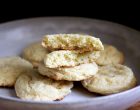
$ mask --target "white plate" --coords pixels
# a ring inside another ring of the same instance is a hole
[[[140,44],[140,33],[136,31],[118,24],[112,23],[105,21],[96,20],[81,18],[54,18],[39,18],[23,20],[6,23],[0,25],[0,56],[20,55],[24,47],[32,42],[40,40],[44,34],[65,33],[83,33],[93,35],[99,37],[105,43],[112,44],[124,52],[125,55],[126,65],[130,66],[136,74],[138,81],[140,81],[140,77],[139,73],[140,69],[140,50],[139,52]],[[130,90],[120,93],[112,95],[106,96],[98,96],[92,93],[90,93],[83,88],[79,82],[73,89],[71,94],[66,97],[62,101],[44,102],[24,101],[16,97],[14,89],[0,88],[0,107],[4,109],[21,109],[19,110],[32,109],[36,110],[37,109],[45,110],[43,109],[51,110],[66,109],[70,110],[74,110],[78,109],[83,110],[92,110],[90,109],[99,110],[122,110],[127,108],[136,102],[140,100],[140,85]]]

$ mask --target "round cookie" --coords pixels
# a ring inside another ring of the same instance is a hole
[[[76,51],[64,50],[60,50],[58,51],[54,51],[50,53],[45,56],[44,61],[45,66],[51,68],[66,67],[76,66],[82,64],[87,63],[91,63],[95,60],[100,56],[100,52],[99,51],[95,51],[91,52],[80,53]]]
[[[75,34],[54,34],[50,35],[45,35],[42,41],[42,46],[50,50],[76,50],[80,52],[81,53],[85,52],[86,51],[99,51],[104,49],[104,48],[101,41],[100,40],[100,39],[89,35]]]
[[[88,78],[95,75],[96,74],[98,70],[98,65],[97,67],[96,63],[92,62],[94,63],[82,64],[78,66],[70,67],[53,68],[48,68],[44,66],[46,65],[42,64],[40,64],[38,68],[39,73],[46,76],[56,80],[60,80],[75,81],[80,81]]]
[[[22,53],[23,58],[24,58],[32,63],[34,67],[38,67],[38,65],[42,60],[43,62],[43,60],[45,56],[48,52],[49,51],[45,48],[41,46],[41,42],[36,42],[34,43],[33,43],[29,45],[23,50],[23,55]]]
[[[134,87],[136,84],[136,79],[132,71],[129,67],[118,64],[114,64],[112,65],[108,65],[100,67],[98,73],[93,77],[87,79],[83,81],[82,80],[82,85],[88,90],[92,92],[93,92],[105,95],[110,94],[121,92],[129,89]]]
[[[5,86],[10,87],[14,86],[15,83],[17,78],[20,74],[25,72],[33,68],[32,65],[32,64],[25,60],[17,56],[12,56],[14,57],[6,57],[0,58],[0,86]]]
[[[118,49],[113,46],[105,44],[104,46],[104,50],[102,51],[100,51],[100,58],[99,56],[96,60],[96,63],[101,66],[104,65],[113,64],[117,64],[115,63],[119,64],[123,64],[124,62],[124,57],[123,53],[118,50]]]
[[[20,75],[17,80],[15,84],[15,89],[17,96],[21,98],[22,99],[27,100],[44,101],[63,100],[62,99],[71,92],[71,88],[73,87],[73,82],[63,81],[56,81],[52,79],[45,77],[44,77],[40,75],[35,71],[30,71],[30,72]]]

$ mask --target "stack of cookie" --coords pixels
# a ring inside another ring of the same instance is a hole
[[[100,50],[103,50],[103,46],[100,40],[97,38],[90,36],[86,35],[70,34],[58,34],[54,35],[49,35],[45,36],[42,42],[43,48],[38,42],[33,44],[24,49],[23,53],[23,57],[32,63],[35,68],[39,67],[38,68],[38,72],[34,70],[35,71],[26,72],[26,74],[24,74],[20,75],[15,84],[15,88],[17,96],[23,99],[42,100],[50,100],[48,101],[56,100],[60,100],[71,92],[71,88],[73,87],[73,82],[71,81],[79,81],[84,80],[93,76],[97,73],[98,69],[98,67],[95,62],[95,61],[100,55]]]
[[[124,61],[124,55],[119,50],[114,47],[110,45],[105,45],[103,46],[101,41],[97,38],[88,35],[70,34],[56,34],[52,35],[47,35],[43,37],[42,46],[40,42],[34,43],[25,48],[23,53],[23,57],[32,63],[35,68],[38,68],[38,72],[34,72],[37,74],[24,74],[20,76],[16,82],[15,86],[16,92],[19,97],[24,99],[41,100],[58,100],[63,99],[63,97],[69,94],[73,85],[72,81],[80,81],[85,88],[91,92],[102,94],[104,95],[116,93],[132,88],[136,85],[136,79],[131,69],[125,66],[121,65]],[[22,78],[26,76],[26,77],[30,78],[26,82],[27,84],[21,88],[21,83],[25,83],[25,79]],[[30,88],[28,91],[27,87]]]
[[[43,47],[47,48],[48,49],[53,52],[46,55],[44,59],[44,63],[40,64],[38,68],[40,74],[44,75],[55,80],[78,81],[80,81],[88,78],[95,75],[96,74],[98,70],[98,66],[96,65],[95,61],[100,55],[100,51],[104,49],[104,48],[100,40],[99,39],[88,35],[68,34],[57,34],[55,35],[46,35],[43,40],[42,43]]]

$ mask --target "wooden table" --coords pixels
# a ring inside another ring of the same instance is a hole
[[[140,110],[140,102],[139,102],[136,104],[127,110]]]

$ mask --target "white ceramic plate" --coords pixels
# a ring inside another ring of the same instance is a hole
[[[59,18],[54,18],[51,17],[47,18],[38,18],[22,20],[6,23],[0,25],[0,56],[20,55],[24,47],[32,42],[40,40],[44,34],[65,33],[83,33],[93,35],[99,37],[105,43],[112,44],[124,52],[125,56],[126,64],[132,68],[137,77],[138,81],[138,85],[140,80],[140,50],[139,52],[140,46],[140,33],[132,29],[123,26],[118,24],[112,23],[105,21],[96,20],[81,18]],[[32,109],[36,110],[38,109],[43,110],[47,109],[48,110],[59,110],[61,109],[66,110],[66,109],[70,110],[74,110],[78,109],[83,110],[92,110],[90,109],[99,110],[123,110],[127,108],[136,102],[140,100],[140,86],[138,86],[130,90],[120,93],[112,95],[106,96],[98,96],[92,93],[90,93],[83,88],[79,82],[73,89],[71,94],[66,97],[62,101],[44,102],[24,101],[16,97],[14,89],[0,88],[0,108],[9,110],[14,109],[21,109],[19,110]]]

